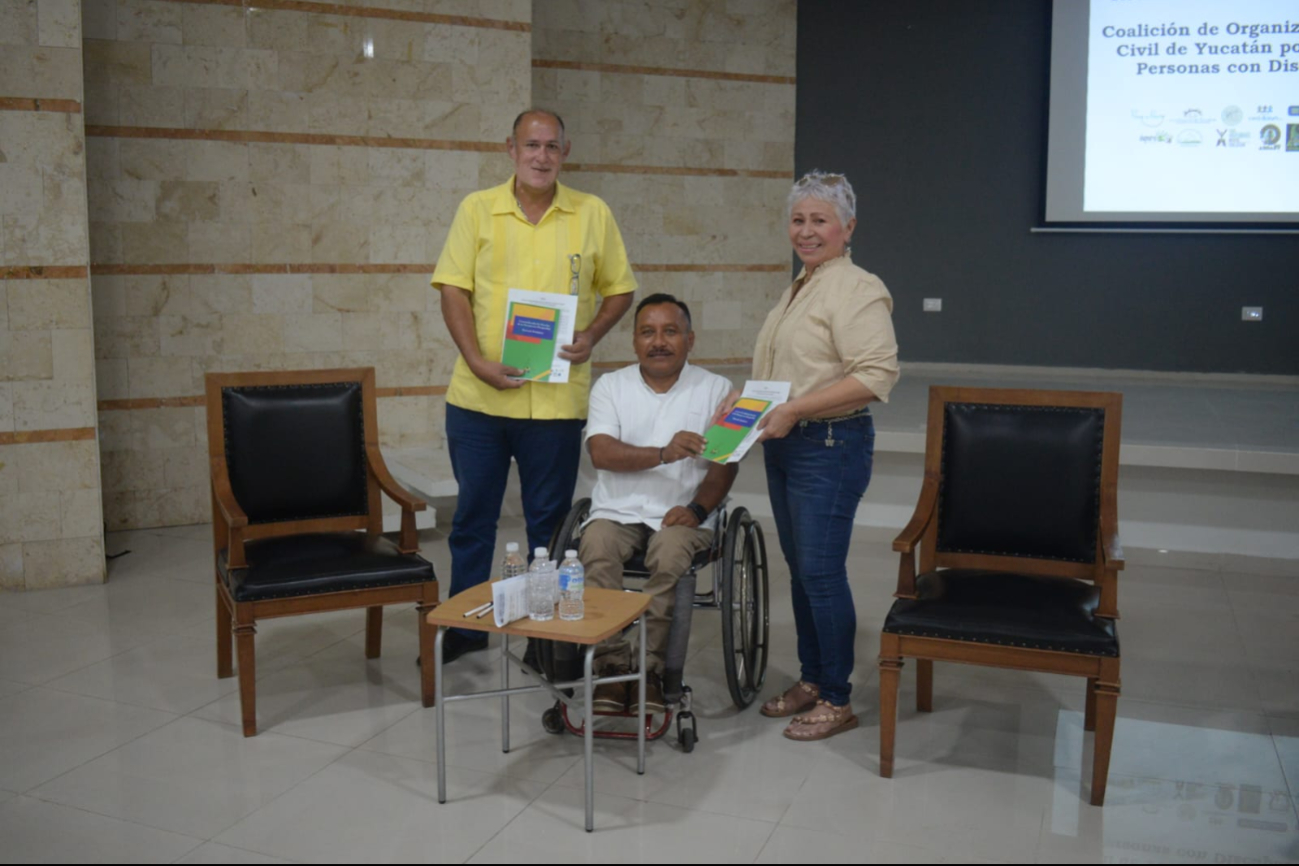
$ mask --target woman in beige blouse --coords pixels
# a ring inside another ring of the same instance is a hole
[[[856,622],[846,563],[856,510],[870,480],[875,432],[867,404],[886,399],[898,377],[897,347],[891,320],[892,298],[880,279],[852,263],[848,245],[855,227],[855,194],[843,175],[812,172],[795,183],[789,197],[789,237],[804,268],[768,317],[757,339],[752,378],[791,382],[790,400],[771,411],[762,421],[766,475],[781,547],[790,569],[801,674],[799,681],[761,707],[762,714],[775,717],[794,716],[784,734],[794,740],[822,739],[858,726],[849,702]]]

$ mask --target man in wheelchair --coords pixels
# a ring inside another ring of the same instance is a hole
[[[738,468],[702,459],[706,432],[714,411],[733,387],[728,379],[686,363],[695,339],[688,306],[667,293],[647,296],[636,308],[633,324],[633,343],[638,363],[603,376],[592,388],[585,443],[597,472],[589,519],[581,534],[580,553],[589,586],[621,589],[625,561],[641,552],[650,577],[642,590],[652,597],[647,615],[646,714],[664,713],[662,678],[676,583],[699,551],[709,547],[716,522],[715,509],[725,500]],[[598,646],[594,664],[603,676],[632,671],[630,645],[621,634]],[[638,711],[631,682],[600,685],[593,696],[594,710],[606,712]]]

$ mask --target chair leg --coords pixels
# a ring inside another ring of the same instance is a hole
[[[879,661],[880,723],[880,776],[887,778],[892,778],[894,766],[894,746],[897,712],[897,703],[900,675],[903,663],[899,654],[896,637],[886,634],[882,636],[881,656]]]
[[[417,608],[420,656],[421,689],[422,705],[426,708],[433,707],[435,703],[435,679],[434,642],[436,634],[436,627],[428,624],[427,615],[437,606],[436,599],[420,603]]]
[[[1086,688],[1084,731],[1095,731],[1096,717],[1096,696],[1095,691],[1097,682],[1097,678],[1087,678]]]
[[[933,661],[926,659],[917,659],[917,691],[916,704],[918,712],[932,712],[933,704]]]
[[[1094,690],[1096,706],[1096,720],[1093,750],[1094,754],[1092,778],[1091,804],[1095,806],[1103,806],[1108,777],[1108,770],[1116,716],[1117,702],[1120,691],[1119,684],[1097,681]]]
[[[232,632],[233,624],[230,610],[226,603],[220,585],[216,589],[216,636],[217,674],[219,679],[229,678],[234,675],[233,658],[233,636]]]
[[[237,609],[236,614],[237,624],[234,629],[234,636],[237,648],[240,699],[243,733],[246,738],[257,734],[256,716],[254,639],[256,628],[250,612],[246,614]]]
[[[382,606],[371,606],[366,609],[366,658],[371,659],[378,658],[381,653],[382,631],[382,618],[383,610]]]

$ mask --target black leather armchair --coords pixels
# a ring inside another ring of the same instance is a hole
[[[419,556],[413,513],[427,506],[394,482],[379,453],[373,369],[208,374],[206,400],[213,507],[213,525],[217,602],[217,676],[233,677],[232,642],[237,645],[243,735],[256,734],[254,633],[259,619],[352,608],[366,608],[366,657],[377,658],[381,649],[382,607],[394,603],[415,603],[418,610],[423,706],[432,706],[434,693],[433,636],[425,615],[438,604],[438,585],[431,564]],[[382,535],[380,490],[402,506],[402,527],[397,544]]]
[[[934,387],[930,389],[924,482],[913,518],[892,545],[902,555],[894,603],[883,626],[880,658],[881,776],[892,776],[899,679],[904,657],[917,658],[917,710],[931,711],[934,660],[1076,675],[1087,678],[1085,729],[1095,731],[1090,802],[1103,805],[1120,680],[1120,657],[1117,633],[1117,572],[1124,566],[1117,528],[1117,487],[1121,394]],[[914,557],[920,546],[919,576]]]

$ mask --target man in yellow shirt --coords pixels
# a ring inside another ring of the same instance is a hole
[[[459,352],[447,397],[446,432],[450,457],[459,492],[450,538],[453,595],[490,579],[496,534],[511,458],[518,463],[529,549],[547,545],[552,530],[568,511],[574,492],[588,402],[591,350],[630,307],[636,285],[619,230],[607,205],[600,199],[559,184],[557,179],[570,147],[559,115],[536,109],[521,113],[506,144],[516,171],[507,183],[469,195],[459,206],[431,282],[441,293],[441,310]],[[561,347],[561,356],[573,363],[567,384],[526,383],[517,378],[524,372],[501,363],[508,293],[511,288],[578,296],[574,343]],[[444,641],[444,662],[487,645],[482,633],[452,631]]]

